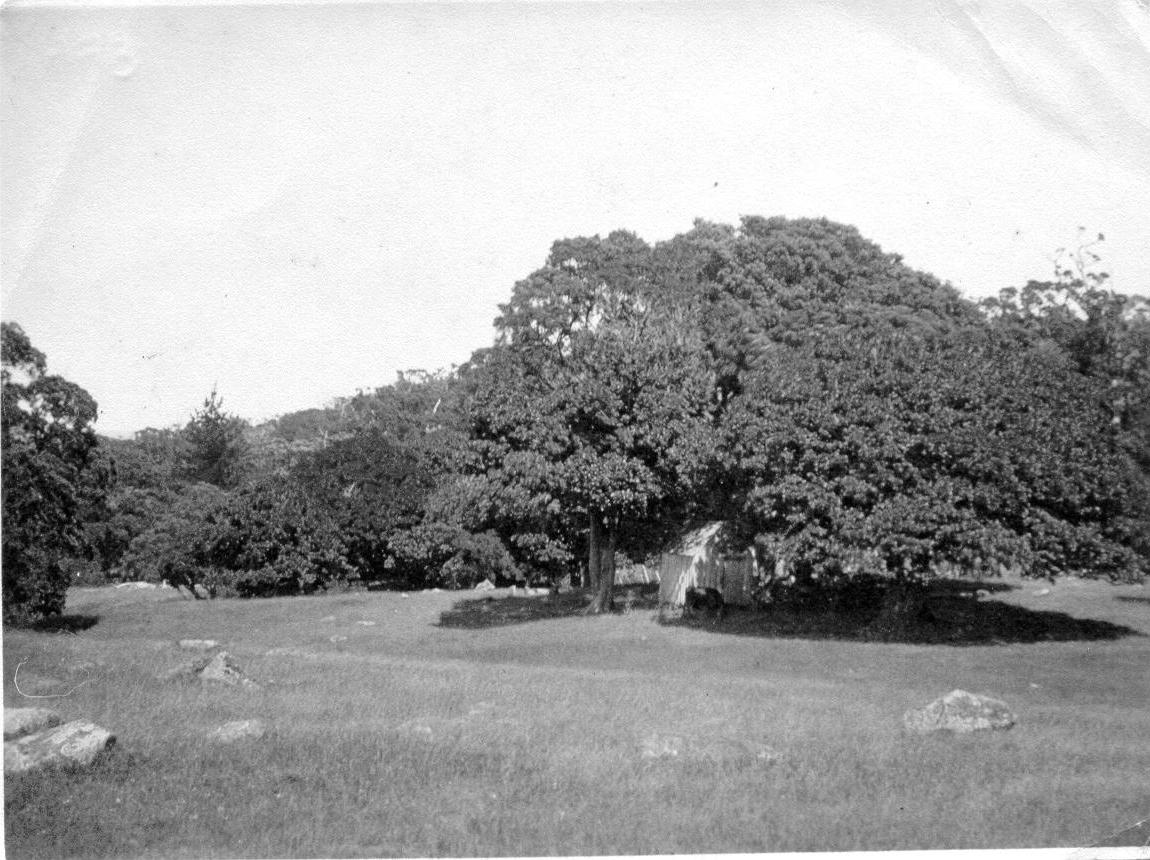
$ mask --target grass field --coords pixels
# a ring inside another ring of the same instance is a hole
[[[116,732],[118,746],[96,766],[5,780],[7,856],[449,856],[1013,847],[1089,845],[1150,815],[1150,597],[1146,588],[1082,582],[1016,583],[972,609],[998,621],[993,635],[958,637],[953,644],[886,644],[737,615],[718,627],[660,624],[650,608],[598,618],[568,616],[547,598],[510,598],[460,606],[465,594],[360,592],[255,601],[192,601],[163,590],[76,589],[67,604],[75,632],[4,631],[5,704],[54,706],[65,718],[87,718]],[[969,736],[909,736],[900,715],[955,688],[1002,697],[1019,716],[1014,730]],[[218,639],[262,689],[245,691],[158,678],[195,658],[174,644],[185,637]],[[208,743],[206,733],[226,720],[260,718],[271,727],[265,738],[226,747]],[[651,734],[687,739],[680,756],[642,758],[642,744]],[[770,748],[768,759],[746,753]]]

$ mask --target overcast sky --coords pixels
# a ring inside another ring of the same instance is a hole
[[[21,323],[54,371],[85,386],[101,404],[100,433],[123,436],[143,427],[183,424],[215,383],[228,410],[255,421],[391,382],[397,369],[457,364],[492,339],[491,322],[515,282],[542,263],[553,239],[629,228],[653,243],[688,229],[696,217],[732,223],[745,214],[827,217],[857,225],[865,235],[975,297],[1051,274],[1053,250],[1074,241],[1079,224],[1107,236],[1099,249],[1119,291],[1150,294],[1150,13],[1142,0],[895,0],[879,4],[798,1],[769,3],[415,4],[177,6],[128,9],[7,4],[3,11],[1,316]]]

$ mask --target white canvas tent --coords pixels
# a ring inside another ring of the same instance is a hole
[[[719,548],[723,534],[724,522],[714,521],[687,533],[680,541],[661,556],[659,565],[660,603],[673,606],[682,606],[685,602],[686,590],[691,587],[714,588],[722,594],[725,602],[731,605],[747,605],[751,603],[757,570],[753,554],[749,549],[737,555],[722,555]]]

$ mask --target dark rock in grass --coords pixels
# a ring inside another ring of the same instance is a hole
[[[210,651],[220,646],[217,641],[209,639],[181,639],[178,643],[180,649],[196,651]]]
[[[238,741],[250,739],[255,740],[261,738],[266,732],[266,724],[257,718],[248,720],[232,721],[224,724],[213,730],[208,735],[208,740],[219,743],[233,743]]]
[[[1015,716],[1004,702],[992,698],[979,696],[960,690],[955,690],[922,708],[909,710],[904,714],[903,721],[908,730],[919,733],[928,733],[938,731],[949,731],[957,733],[968,733],[981,730],[1010,729],[1016,721]]]
[[[100,753],[115,744],[115,737],[108,731],[92,723],[84,721],[73,721],[60,726],[37,732],[4,744],[4,771],[5,775],[22,773],[52,764],[71,764],[90,765]]]
[[[201,681],[226,684],[232,686],[240,686],[251,689],[258,689],[259,685],[242,674],[238,665],[227,652],[219,651],[196,673]]]
[[[60,715],[53,711],[46,708],[4,708],[4,740],[8,741],[28,734],[59,725],[62,721]]]

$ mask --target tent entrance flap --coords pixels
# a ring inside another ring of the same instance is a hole
[[[685,603],[686,589],[692,585],[692,576],[695,559],[690,556],[675,554],[664,554],[660,561],[660,588],[659,603],[679,606]]]

